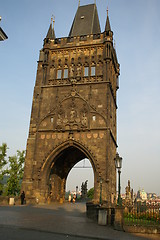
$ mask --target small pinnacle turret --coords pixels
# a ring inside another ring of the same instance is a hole
[[[108,32],[112,32],[111,29],[109,18],[108,13],[108,6],[107,8],[107,18],[105,27],[105,31]]]
[[[8,37],[1,27],[0,28],[0,41],[4,41],[4,40],[8,39]],[[2,18],[1,17],[0,15],[0,22]]]
[[[54,19],[52,15],[51,20],[51,21],[49,29],[47,34],[46,39],[49,39],[54,40],[55,38],[54,26],[55,18]]]

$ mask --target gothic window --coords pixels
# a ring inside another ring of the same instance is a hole
[[[57,71],[57,79],[61,79],[62,75],[62,71],[63,70],[59,69]]]
[[[68,68],[65,68],[64,71],[64,77],[65,79],[68,78]]]
[[[89,68],[90,67],[86,66],[84,68],[84,77],[88,77],[89,75]]]
[[[91,76],[95,76],[96,74],[96,70],[95,66],[91,66]]]

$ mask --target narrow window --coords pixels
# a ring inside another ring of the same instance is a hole
[[[50,120],[51,122],[52,124],[53,122],[53,118],[52,116]]]
[[[89,74],[89,67],[84,67],[84,75],[86,78]]]
[[[60,68],[57,72],[57,79],[61,79],[62,74],[62,70]]]
[[[64,78],[68,78],[68,68],[65,68],[64,71]]]
[[[91,76],[95,76],[95,66],[92,66],[91,69]]]

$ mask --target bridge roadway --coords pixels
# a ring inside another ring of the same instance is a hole
[[[67,203],[63,204],[54,204],[46,205],[26,206],[28,205],[20,206],[0,206],[0,239],[7,240],[41,240],[45,239],[46,240],[55,239],[62,240],[66,239],[71,240],[75,239],[79,240],[84,239],[119,239],[137,240],[152,239],[160,239],[160,235],[135,235],[119,231],[117,231],[110,227],[106,226],[100,226],[96,223],[86,217],[85,210],[85,203]]]

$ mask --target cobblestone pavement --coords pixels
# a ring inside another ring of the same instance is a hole
[[[72,236],[65,234],[61,234],[48,232],[40,231],[35,230],[23,229],[16,227],[1,227],[0,225],[0,239],[7,240],[29,240],[50,240],[85,240],[83,239],[85,238],[76,236]],[[93,240],[93,238],[86,238],[89,240]]]
[[[24,236],[23,240],[29,239],[25,236],[29,236],[31,235],[36,237],[30,239],[38,240],[45,239],[50,240],[51,238],[54,239],[84,239],[125,239],[133,240],[135,239],[139,240],[148,239],[160,239],[160,235],[135,235],[119,231],[114,230],[110,227],[104,226],[100,226],[96,223],[86,217],[85,210],[85,203],[67,204],[35,205],[37,206],[0,206],[0,227],[1,231],[0,235],[0,239],[4,239],[5,235],[1,238],[1,234],[2,232],[8,234],[12,232],[11,236],[5,239],[18,240],[23,238],[13,238],[16,236]],[[11,229],[8,232],[7,229]]]

